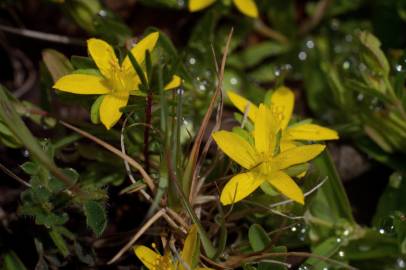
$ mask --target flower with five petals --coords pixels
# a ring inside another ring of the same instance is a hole
[[[242,137],[233,132],[223,131],[216,132],[212,135],[217,144],[222,151],[233,160],[244,168],[247,171],[236,175],[225,185],[222,191],[220,200],[224,206],[230,204],[240,201],[252,193],[262,184],[267,182],[285,196],[301,204],[304,204],[304,194],[295,182],[285,171],[289,167],[307,162],[314,158],[324,150],[325,146],[318,144],[299,146],[295,146],[283,152],[278,152],[278,133],[280,133],[283,122],[278,119],[263,103],[259,105],[254,122],[254,132],[253,130],[254,143],[252,144]]]
[[[122,113],[119,109],[127,105],[130,95],[146,96],[139,89],[141,80],[135,71],[128,56],[120,64],[113,48],[106,42],[99,39],[92,38],[87,41],[88,51],[100,72],[100,75],[94,74],[83,74],[75,73],[63,76],[55,83],[53,87],[61,91],[77,94],[90,95],[103,95],[99,110],[100,120],[108,130],[121,118]],[[131,49],[131,53],[140,65],[144,62],[146,51],[152,52],[158,40],[159,36],[159,32],[155,32],[148,35],[138,43]],[[180,85],[181,79],[177,76],[173,76],[172,80],[164,89],[174,88]]]

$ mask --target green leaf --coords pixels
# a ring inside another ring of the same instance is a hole
[[[23,263],[14,251],[10,251],[2,255],[4,263],[3,264],[3,269],[6,270],[27,270],[27,269]]]
[[[251,246],[255,253],[263,250],[267,247],[268,247],[271,241],[265,230],[258,224],[254,224],[250,226],[248,234],[249,241]]]
[[[379,227],[383,220],[384,220],[391,214],[395,211],[400,211],[406,214],[406,180],[404,175],[398,172],[395,172],[390,176],[388,185],[383,193],[380,198],[378,203],[376,212],[373,219],[373,226]]]
[[[102,234],[105,229],[107,225],[107,218],[105,210],[101,203],[94,201],[87,201],[84,205],[84,211],[86,218],[87,225],[91,228],[96,235],[99,236]]]
[[[390,69],[388,61],[385,55],[381,49],[380,48],[381,44],[379,40],[372,34],[368,32],[364,31],[359,34],[359,38],[361,42],[365,47],[369,49],[370,53],[374,56],[376,61],[380,68],[383,72],[383,75],[386,76],[389,74]]]
[[[43,148],[38,141],[31,133],[16,111],[13,105],[10,101],[7,95],[4,87],[0,85],[0,118],[2,118],[7,126],[13,133],[24,145],[28,150],[34,159],[41,163],[45,167],[55,176],[64,182],[65,186],[70,187],[72,182],[55,164],[53,160],[49,158],[48,154],[44,152]]]
[[[72,72],[73,71],[73,67],[69,60],[66,56],[59,52],[55,50],[51,49],[45,49],[42,53],[42,57],[45,64],[48,70],[51,75],[54,82],[56,82],[59,78]]]
[[[99,1],[100,0],[77,0],[73,1],[66,1],[63,7],[66,12],[71,16],[78,25],[87,31],[91,33],[95,32],[94,24],[94,20],[99,12],[103,9]]]
[[[148,82],[143,69],[139,63],[137,61],[131,52],[131,50],[128,54],[128,56],[132,65],[134,69],[141,81],[142,85],[145,89],[148,89]],[[148,74],[147,75],[148,77]]]
[[[23,145],[19,140],[4,123],[3,123],[0,118],[0,144],[2,144],[6,146],[6,147],[15,148],[19,148],[23,146]]]
[[[273,41],[266,41],[261,43],[251,46],[242,52],[231,56],[228,59],[228,64],[235,67],[242,68],[247,68],[252,67],[258,64],[267,58],[273,56],[282,54],[288,51],[289,47]]]
[[[331,237],[316,245],[312,248],[312,253],[321,256],[326,257],[330,257],[334,255],[338,251],[342,244],[341,242],[337,241],[337,237]],[[317,258],[310,258],[306,260],[305,264],[313,267],[310,269],[320,270],[325,269],[324,267],[330,266],[327,263]]]
[[[344,219],[353,225],[355,222],[352,213],[352,209],[342,183],[329,153],[326,151],[317,157],[313,162],[317,170],[322,178],[328,177],[327,181],[320,187],[314,200],[309,207],[315,206],[316,203],[320,204],[321,202],[317,201],[319,197],[323,197],[328,200],[325,201],[326,205],[324,205],[325,209],[329,212],[329,216],[332,217],[336,221],[339,219]],[[317,216],[319,213],[318,211],[314,211],[313,215]]]
[[[71,62],[73,66],[77,69],[97,69],[97,67],[93,61],[88,57],[85,57],[73,55],[71,58]]]
[[[49,233],[50,236],[53,242],[58,249],[61,254],[65,257],[67,257],[70,253],[67,245],[65,240],[60,233],[56,230],[51,230]]]
[[[104,98],[104,95],[101,95],[95,100],[91,107],[91,114],[90,112],[91,122],[94,124],[98,124],[100,123],[99,110],[101,104]]]

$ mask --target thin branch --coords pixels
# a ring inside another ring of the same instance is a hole
[[[4,25],[0,25],[0,30],[6,32],[15,34],[31,38],[52,42],[66,44],[84,46],[86,45],[85,41],[80,39],[74,38],[69,37],[61,35],[46,33],[38,31],[31,30],[12,27]]]
[[[60,121],[61,124],[66,127],[93,141],[111,152],[116,155],[125,160],[127,160],[130,165],[139,171],[141,175],[142,175],[145,182],[151,190],[151,191],[155,191],[155,185],[153,180],[149,175],[143,168],[139,163],[129,156],[124,154],[119,150],[111,145],[96,137],[87,132],[67,123],[63,121]]]
[[[325,177],[322,181],[310,190],[308,192],[304,193],[305,198],[314,192],[318,189],[327,181],[328,177]],[[270,205],[269,207],[272,208],[282,205],[283,205],[294,202],[290,199],[276,203]]]
[[[298,32],[302,35],[304,35],[309,32],[317,26],[322,20],[328,8],[333,1],[334,0],[321,0],[317,3],[314,15],[308,20],[303,23]]]
[[[289,39],[286,36],[279,32],[273,29],[266,25],[260,20],[256,20],[254,24],[254,29],[260,34],[268,38],[274,39],[275,40],[283,44],[287,44],[289,43]]]
[[[134,243],[146,232],[149,227],[150,227],[158,220],[164,215],[165,211],[164,209],[161,209],[152,216],[140,229],[131,239],[107,264],[111,264],[118,260],[127,250],[131,248]]]
[[[130,113],[124,120],[122,126],[121,132],[120,139],[121,152],[125,155],[126,155],[124,137],[124,133],[129,117],[131,117],[132,113]],[[123,159],[126,171],[128,176],[130,180],[133,184],[137,182],[132,174],[130,166],[127,160],[125,159]]]
[[[22,184],[27,187],[31,187],[31,184],[28,183],[24,180],[15,174],[10,170],[2,164],[0,162],[0,169],[6,174],[18,182]]]

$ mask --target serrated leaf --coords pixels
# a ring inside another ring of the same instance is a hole
[[[105,210],[101,203],[94,201],[87,201],[84,205],[84,211],[86,218],[87,225],[91,228],[96,235],[99,236],[102,234],[105,229],[107,225],[107,219]]]

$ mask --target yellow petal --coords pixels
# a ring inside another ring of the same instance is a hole
[[[116,56],[113,48],[106,42],[100,39],[92,38],[87,41],[88,50],[90,55],[99,69],[102,74],[107,78],[112,78],[112,69],[119,67],[118,60]]]
[[[127,105],[128,100],[129,96],[128,93],[122,93],[121,95],[113,94],[109,95],[105,95],[99,109],[100,117],[101,122],[104,124],[107,129],[109,129],[117,123],[117,122],[120,118],[122,114],[121,110],[119,109]]]
[[[245,15],[250,17],[257,18],[258,16],[258,10],[256,4],[254,0],[233,0],[233,1],[235,5],[238,9],[241,12]]]
[[[248,100],[232,91],[228,91],[227,94],[230,99],[230,100],[234,105],[240,112],[245,113],[247,109],[248,112],[247,116],[251,121],[255,121],[255,117],[258,111],[258,107],[252,103]]]
[[[159,262],[162,256],[149,248],[144,246],[135,246],[134,249],[135,254],[148,269],[155,269],[157,261],[158,262]]]
[[[255,174],[251,172],[242,173],[235,176],[226,184],[222,191],[221,195],[220,200],[223,205],[227,205],[238,202],[246,197],[256,190],[265,180],[260,174]]]
[[[281,171],[278,171],[272,175],[271,179],[267,181],[273,186],[281,193],[290,199],[297,202],[301,204],[304,204],[304,195],[302,191],[290,176]]]
[[[339,138],[338,133],[334,130],[327,128],[314,124],[299,124],[294,126],[290,127],[286,130],[286,134],[289,139],[294,140],[311,140],[315,141],[324,140],[334,140]]]
[[[164,90],[171,90],[171,89],[179,87],[181,84],[182,80],[179,76],[175,75],[174,75],[171,80],[164,88]]]
[[[278,131],[278,126],[276,122],[273,118],[273,114],[271,112],[264,104],[260,104],[256,117],[254,131],[255,146],[259,153],[263,153],[267,155],[271,155],[274,151],[275,146],[276,142],[276,135]]]
[[[284,136],[282,134],[282,138],[280,142],[280,152],[283,152],[290,149],[297,147],[293,142],[294,141],[286,140]]]
[[[220,131],[213,133],[212,137],[216,142],[220,149],[228,156],[233,160],[243,167],[247,169],[253,168],[255,166],[260,162],[260,157],[254,147],[245,140],[240,136],[231,132],[225,131]]]
[[[275,168],[280,169],[284,169],[289,167],[293,165],[300,164],[308,161],[314,158],[318,155],[325,149],[325,145],[316,144],[312,145],[299,146],[280,153],[275,157],[273,158],[272,163]]]
[[[193,261],[193,257],[195,254],[196,250],[198,247],[200,239],[198,237],[197,227],[194,223],[194,225],[192,225],[186,238],[183,249],[181,255],[182,260],[190,267],[192,267]],[[182,264],[182,263],[178,266],[180,266],[180,270],[185,270],[185,268]]]
[[[294,106],[294,97],[295,99],[293,92],[288,88],[283,86],[279,88],[272,94],[271,99],[271,110],[279,116],[281,120],[281,124],[282,130],[286,128],[291,118]]]
[[[147,49],[151,54],[159,38],[159,32],[154,32],[148,35],[136,44],[131,50],[132,55],[133,55],[136,60],[140,65],[144,62],[145,56]],[[126,56],[122,64],[123,69],[128,71],[128,70],[132,71],[133,69],[131,62],[128,56]]]
[[[209,6],[215,2],[217,0],[189,0],[189,5],[188,5],[190,13],[191,12],[195,12],[203,9]]]
[[[70,74],[60,78],[54,85],[53,88],[57,89],[61,91],[68,92],[76,94],[105,94],[110,92],[110,90],[105,83],[105,79],[99,76],[94,75],[78,74]]]

